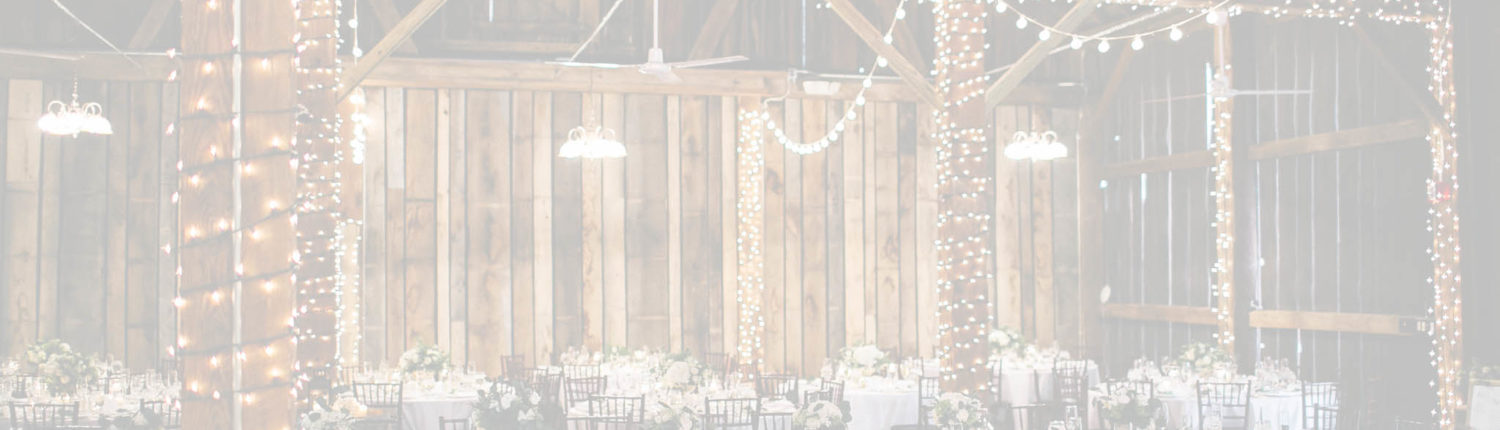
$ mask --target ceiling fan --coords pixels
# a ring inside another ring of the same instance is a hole
[[[659,21],[660,17],[659,0],[653,0],[653,43],[646,62],[642,64],[628,65],[609,63],[592,63],[568,61],[550,62],[548,64],[572,67],[587,67],[605,69],[637,68],[641,73],[654,76],[665,82],[678,82],[682,80],[673,70],[716,65],[745,61],[747,57],[739,55],[706,59],[675,62],[665,62],[663,52],[659,45]]]

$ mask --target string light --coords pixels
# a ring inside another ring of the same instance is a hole
[[[1429,331],[1434,378],[1430,383],[1436,391],[1437,406],[1431,411],[1440,428],[1447,430],[1458,427],[1457,415],[1463,401],[1460,385],[1463,367],[1462,304],[1460,265],[1459,215],[1457,208],[1458,178],[1457,125],[1455,121],[1456,97],[1453,79],[1452,28],[1450,19],[1445,17],[1426,24],[1430,34],[1429,63],[1427,67],[1430,92],[1442,110],[1442,123],[1432,124],[1427,137],[1432,159],[1432,170],[1427,182],[1429,205],[1427,227],[1432,235],[1432,244],[1427,250],[1433,266],[1433,273],[1427,279],[1433,290],[1433,306],[1427,311],[1433,321]]]
[[[741,109],[738,116],[740,131],[736,148],[738,196],[736,201],[737,219],[737,303],[739,308],[738,337],[738,348],[739,362],[750,369],[759,369],[763,362],[765,322],[763,317],[762,298],[765,290],[764,273],[764,256],[762,252],[763,186],[765,128],[769,120],[769,113],[764,110]]]
[[[985,294],[994,277],[990,264],[990,227],[992,206],[988,202],[987,191],[993,179],[988,172],[993,159],[986,133],[984,97],[986,77],[983,70],[985,21],[989,18],[984,0],[933,0],[934,42],[938,55],[934,62],[934,71],[944,106],[932,112],[936,132],[931,137],[939,143],[936,154],[938,166],[937,190],[940,197],[940,210],[936,221],[938,236],[934,244],[937,255],[937,330],[937,355],[942,364],[942,379],[945,390],[971,395],[989,391],[987,333],[994,320],[992,303]]]
[[[1234,267],[1230,262],[1234,261],[1235,228],[1232,138],[1230,134],[1233,106],[1231,97],[1227,92],[1215,91],[1215,87],[1227,88],[1231,80],[1232,65],[1225,58],[1219,58],[1220,68],[1216,72],[1211,64],[1205,66],[1211,114],[1207,121],[1212,134],[1211,148],[1215,163],[1210,170],[1214,178],[1214,189],[1209,193],[1215,198],[1216,212],[1212,225],[1215,229],[1215,259],[1210,271],[1214,279],[1210,289],[1214,301],[1210,311],[1215,314],[1218,329],[1214,337],[1223,349],[1233,354],[1234,346]]]

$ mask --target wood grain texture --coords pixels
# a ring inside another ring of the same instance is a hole
[[[803,320],[802,354],[803,374],[811,374],[822,367],[828,355],[828,234],[828,189],[827,184],[828,150],[802,156],[802,210],[801,214],[802,252],[802,292],[801,297]],[[823,137],[828,131],[825,102],[818,100],[807,100],[802,104],[803,114],[803,135],[805,139],[817,139]]]
[[[631,156],[626,158],[625,247],[627,262],[626,279],[628,291],[630,346],[664,349],[670,348],[669,303],[661,298],[668,296],[668,266],[667,195],[661,191],[667,189],[668,178],[666,174],[666,98],[659,96],[628,95],[627,102],[625,140]]]
[[[365,110],[370,120],[366,127],[366,154],[362,182],[365,189],[362,223],[361,254],[363,258],[361,269],[362,291],[361,303],[362,315],[363,346],[361,356],[366,360],[376,362],[387,360],[390,346],[386,330],[387,308],[387,238],[385,221],[387,201],[385,175],[387,171],[386,155],[386,129],[387,117],[385,107],[387,97],[384,90],[379,88],[367,88],[365,94],[367,102]]]
[[[535,204],[534,191],[535,147],[534,92],[515,92],[512,97],[511,110],[512,139],[510,172],[513,197],[511,241],[513,300],[512,304],[514,348],[512,353],[526,357],[530,363],[539,363],[543,359],[536,355],[536,326],[538,322],[535,318],[535,246]]]
[[[682,97],[668,96],[666,100],[666,192],[667,214],[666,236],[667,264],[667,289],[669,345],[669,351],[683,351],[684,324],[683,272],[683,239],[682,212],[683,208],[682,173],[681,155],[683,142],[683,122]]]
[[[386,314],[385,326],[386,342],[385,361],[392,363],[398,363],[400,354],[409,349],[406,337],[406,289],[407,243],[405,187],[406,141],[405,89],[390,89],[386,94],[386,174],[383,180],[386,188],[386,204],[383,218],[386,230]]]
[[[404,221],[403,277],[404,337],[407,350],[420,345],[437,345],[436,263],[438,238],[435,197],[437,172],[436,125],[437,108],[435,91],[410,89],[406,93],[404,148]]]
[[[500,374],[504,369],[499,357],[513,353],[512,309],[511,221],[511,122],[509,94],[489,91],[468,91],[466,115],[470,123],[466,130],[466,141],[473,143],[465,163],[469,175],[467,217],[470,222],[469,262],[468,317],[470,363],[488,374]]]
[[[589,350],[602,351],[604,347],[605,329],[603,263],[603,197],[605,184],[603,180],[603,161],[585,160],[582,165],[580,231],[581,244],[580,259],[582,280],[580,295],[582,303],[581,316],[583,331],[582,345]],[[602,121],[602,111],[603,97],[598,94],[584,94],[583,99],[583,116],[586,121]]]
[[[776,217],[783,226],[783,241],[785,248],[783,252],[783,272],[786,363],[785,370],[789,373],[797,374],[803,371],[803,340],[805,329],[804,321],[805,317],[802,292],[805,286],[802,281],[805,275],[806,263],[803,259],[804,248],[802,218],[805,214],[804,209],[802,179],[805,158],[787,150],[783,159],[784,166],[783,175],[785,194],[783,213],[768,213],[768,217]],[[802,100],[790,100],[786,103],[784,124],[789,138],[803,142],[806,131],[802,124],[806,121]]]
[[[995,168],[995,209],[994,220],[995,240],[994,248],[995,279],[992,288],[993,305],[995,309],[996,324],[1020,330],[1023,326],[1022,319],[1021,288],[1020,211],[1017,178],[1019,166],[1017,162],[1005,157],[996,157]],[[1019,129],[1016,120],[1016,107],[1001,106],[994,109],[994,136],[1010,136]]]
[[[625,198],[626,192],[625,160],[614,159],[602,161],[603,181],[602,203],[603,217],[602,247],[603,265],[605,345],[609,347],[624,347],[629,345],[629,309],[627,305],[626,260]],[[623,134],[626,130],[625,97],[620,94],[605,94],[603,98],[602,119],[604,126]]]
[[[788,270],[784,258],[787,244],[784,235],[785,226],[779,219],[784,213],[786,191],[784,158],[796,156],[787,154],[783,147],[768,140],[763,148],[765,157],[763,229],[764,269],[765,293],[761,299],[766,325],[764,335],[764,372],[778,372],[785,369],[786,357],[787,322],[784,313],[785,305],[784,300],[786,288],[784,273]],[[773,105],[769,110],[769,118],[783,118],[785,110],[781,106]]]
[[[465,366],[469,363],[468,352],[468,239],[468,172],[467,91],[451,91],[448,97],[447,110],[447,139],[440,137],[440,142],[449,139],[446,165],[448,170],[438,173],[448,178],[447,187],[439,186],[439,193],[449,201],[441,206],[448,209],[447,226],[444,247],[448,254],[448,259],[439,259],[438,264],[447,269],[448,282],[439,282],[439,288],[446,288],[449,313],[445,314],[440,311],[438,317],[450,324],[447,337],[454,365]]]
[[[451,233],[452,210],[449,192],[453,189],[451,183],[453,167],[450,161],[452,155],[451,90],[439,89],[436,95],[435,139],[436,153],[433,169],[435,177],[433,220],[435,248],[434,267],[434,305],[435,343],[453,359],[455,350],[451,337],[453,311],[451,298],[452,288],[450,266],[453,260],[451,253],[452,238]]]
[[[739,126],[738,122],[739,101],[731,97],[720,97],[719,126],[718,142],[710,141],[707,145],[716,146],[720,170],[719,186],[720,198],[720,259],[721,277],[719,284],[721,297],[720,316],[721,338],[719,353],[730,354],[737,349],[739,340],[739,278],[738,229],[748,227],[739,225],[738,214],[738,160],[737,155]],[[752,105],[755,101],[746,101]]]
[[[580,345],[584,336],[582,290],[582,200],[582,166],[594,160],[565,159],[555,156],[566,141],[567,133],[583,122],[584,95],[575,93],[557,93],[553,96],[549,158],[552,163],[552,253],[553,257],[551,290],[553,294],[554,324],[554,351],[563,352],[571,345]]]
[[[159,218],[158,214],[160,197],[157,192],[160,182],[157,161],[160,157],[161,123],[161,85],[152,83],[132,84],[131,93],[131,124],[127,154],[127,165],[137,167],[127,170],[127,181],[125,267],[126,292],[130,311],[126,316],[127,344],[123,356],[127,365],[134,369],[156,367],[158,354],[162,350],[158,341],[158,313],[151,311],[160,303],[171,299],[158,296],[157,259],[160,254],[157,235]]]
[[[535,337],[534,364],[539,365],[551,364],[554,340],[553,278],[553,224],[552,161],[555,157],[552,148],[552,115],[553,95],[549,93],[537,93],[533,101],[532,160],[533,223],[534,267],[534,303],[531,309],[534,320]]]
[[[900,273],[901,269],[898,173],[900,140],[898,114],[899,108],[897,104],[881,103],[877,107],[873,122],[875,126],[874,167],[866,178],[873,178],[875,182],[876,215],[874,229],[876,237],[875,242],[867,245],[877,249],[875,292],[876,302],[876,344],[883,349],[897,352],[901,346]]]
[[[935,243],[937,236],[935,220],[938,216],[939,200],[937,188],[937,141],[933,138],[935,121],[918,120],[916,150],[915,242],[914,248],[916,282],[914,286],[916,290],[918,347],[917,354],[922,357],[936,357],[935,350],[938,337],[937,323],[938,307],[937,266],[928,259],[936,255]],[[927,108],[919,108],[917,118],[930,118],[933,112]]]
[[[899,260],[899,295],[900,347],[898,351],[901,356],[917,356],[917,342],[919,321],[924,318],[917,316],[917,286],[916,282],[917,264],[916,209],[917,199],[916,183],[917,143],[918,139],[914,106],[899,106],[898,126],[899,134],[897,169],[897,193],[896,197],[898,232],[898,243],[896,247]]]
[[[105,293],[104,322],[104,350],[125,353],[127,346],[127,314],[131,310],[127,282],[127,231],[129,190],[127,180],[131,166],[129,158],[130,136],[137,124],[131,120],[131,93],[129,85],[113,85],[106,94],[110,104],[118,108],[108,114],[118,136],[112,136],[113,145],[106,146],[102,164],[95,164],[96,168],[103,167],[104,173],[97,178],[105,195],[103,249],[103,282]],[[55,229],[49,232],[47,226],[49,220],[58,220],[60,208],[47,201],[44,192],[41,231],[41,253],[44,263],[54,258],[60,237]],[[61,165],[46,163],[48,157],[57,152],[44,152],[43,179],[43,190],[57,190],[50,184],[58,184],[62,177],[44,174],[48,172],[56,173]],[[48,305],[45,298],[40,302],[39,315],[44,322],[48,319],[41,313],[56,310],[55,304]],[[56,285],[54,276],[49,283],[44,272],[41,291],[56,290],[45,286]],[[59,137],[50,147],[53,151],[61,150],[63,143]],[[84,179],[95,175],[85,174],[71,179]],[[54,247],[50,254],[47,247]]]

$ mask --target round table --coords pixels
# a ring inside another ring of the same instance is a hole
[[[468,418],[472,413],[472,404],[477,401],[477,397],[471,395],[420,397],[415,397],[404,399],[402,409],[404,430],[420,430],[437,429],[441,418],[453,419],[458,418]]]
[[[1253,428],[1261,428],[1257,423],[1269,424],[1267,428],[1299,430],[1303,428],[1303,412],[1301,392],[1288,392],[1286,393],[1256,393],[1251,395],[1248,411],[1248,425]],[[1199,419],[1196,395],[1159,395],[1171,428],[1180,428],[1184,426],[1197,428]]]
[[[844,398],[850,405],[850,412],[852,419],[848,426],[848,430],[889,430],[892,426],[919,424],[919,399],[918,392],[914,390],[904,391],[874,391],[846,390]]]
[[[1041,367],[1019,366],[1006,366],[1002,369],[1001,386],[1001,395],[1003,400],[1013,405],[1022,405],[1037,404],[1055,400],[1054,373],[1051,366]],[[1090,362],[1087,372],[1087,387],[1093,387],[1099,383],[1099,374],[1097,366]]]

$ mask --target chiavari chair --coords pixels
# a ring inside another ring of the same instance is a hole
[[[759,375],[756,379],[755,385],[757,397],[764,399],[783,399],[795,403],[801,400],[797,398],[800,392],[800,381],[795,375],[779,374],[774,374],[770,375]]]
[[[168,430],[181,428],[181,408],[179,403],[175,402],[169,403],[162,401],[151,401],[141,400],[138,414],[150,414],[145,421],[158,423],[164,429]]]
[[[15,430],[47,430],[56,429],[68,426],[75,426],[79,424],[79,406],[75,403],[66,404],[58,403],[24,403],[14,402],[9,405],[9,411],[10,429]]]
[[[1250,425],[1249,407],[1251,388],[1250,382],[1230,382],[1226,383],[1200,382],[1197,385],[1197,398],[1199,418],[1198,428],[1202,429],[1206,420],[1210,414],[1210,410],[1217,410],[1224,428],[1248,429]]]
[[[734,399],[711,399],[705,400],[704,415],[702,421],[706,430],[754,430],[760,427],[760,413],[761,401],[757,398],[736,398]]]
[[[1310,429],[1315,427],[1313,420],[1318,407],[1339,408],[1339,385],[1335,382],[1308,382],[1304,381],[1301,385],[1302,390],[1301,400],[1303,411],[1303,427]]]
[[[452,418],[440,417],[439,419],[438,430],[470,430],[471,428],[470,422],[468,418]]]
[[[402,383],[355,383],[350,386],[356,400],[370,411],[379,413],[369,415],[355,421],[356,427],[363,429],[400,429],[403,424],[404,391]]]
[[[603,376],[595,376],[593,377],[568,377],[565,381],[565,405],[567,409],[571,410],[575,405],[587,402],[595,396],[606,394],[608,387],[608,378]]]
[[[636,430],[645,423],[645,396],[629,397],[595,396],[589,399],[588,410],[590,425],[590,430]]]

